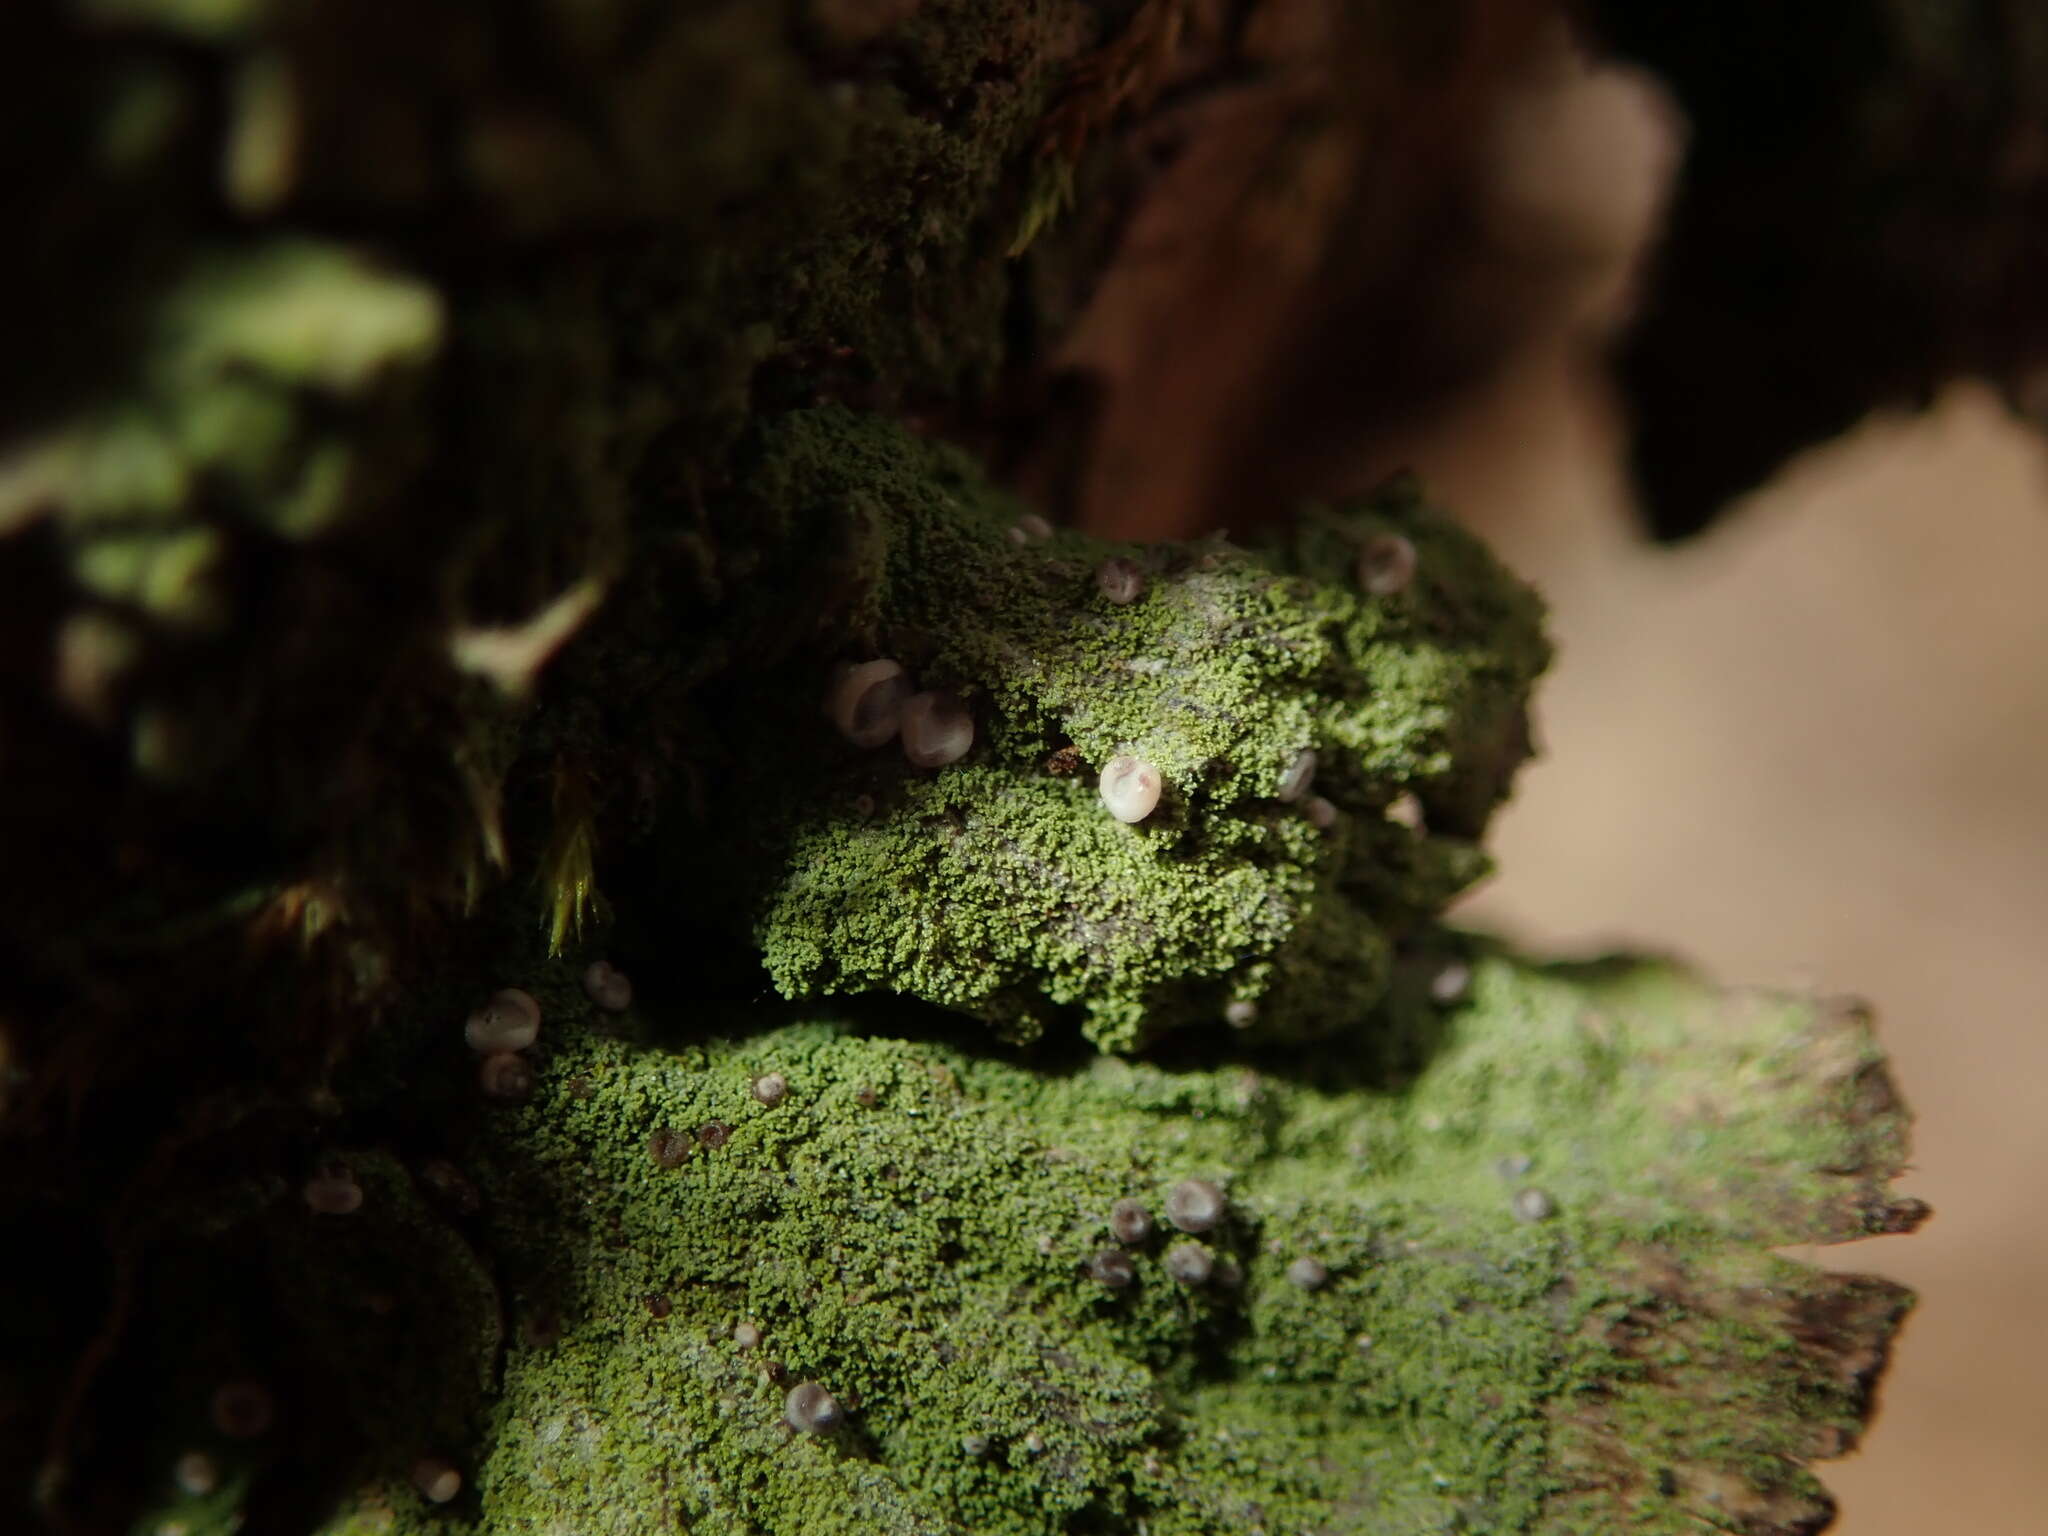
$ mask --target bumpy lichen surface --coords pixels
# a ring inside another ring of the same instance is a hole
[[[889,989],[983,1016],[1011,1034],[1034,1034],[1058,1007],[1076,1008],[1097,1045],[1127,1049],[1182,1023],[1219,1021],[1233,1002],[1256,1007],[1253,1030],[1299,1037],[1354,1022],[1382,991],[1396,939],[1486,867],[1473,839],[1526,749],[1525,692],[1547,658],[1536,599],[1409,484],[1346,510],[1313,514],[1287,544],[1252,553],[1222,541],[1139,548],[1020,528],[1020,508],[982,483],[963,458],[831,408],[789,416],[771,432],[749,492],[787,517],[851,529],[844,656],[898,658],[925,688],[951,690],[971,707],[976,745],[962,762],[928,772],[893,746],[866,751],[842,741],[818,709],[830,675],[822,652],[745,697],[724,728],[736,775],[734,868],[769,872],[757,933],[775,984],[790,996]],[[1096,790],[1102,765],[1125,753],[1154,764],[1167,786],[1159,808],[1135,826],[1110,816]],[[1413,541],[1417,571],[1403,591],[1374,597],[1354,577],[1360,549],[1389,534]],[[1108,557],[1128,558],[1145,574],[1144,595],[1125,606],[1102,594],[1095,573]],[[1312,794],[1282,803],[1281,778],[1304,751],[1317,754]],[[1387,817],[1402,795],[1420,802],[1421,829]]]
[[[286,1195],[231,1240],[329,1340],[314,1404],[280,1377],[280,1425],[319,1416],[329,1463],[368,1441],[326,1532],[879,1533],[1688,1532],[1797,1522],[1825,1506],[1800,1461],[1850,1443],[1903,1293],[1771,1259],[1768,1244],[1852,1236],[1898,1224],[1883,1187],[1902,1159],[1902,1119],[1861,1014],[1777,997],[1725,997],[1653,962],[1548,970],[1480,953],[1467,1001],[1443,1008],[1416,967],[1341,1049],[1189,1067],[1096,1056],[1038,1068],[818,1015],[736,1038],[696,1033],[722,1021],[634,1015],[635,1040],[560,1006],[540,1047],[541,1090],[522,1108],[481,1106],[454,1034],[408,1070],[418,1093],[443,1106],[445,1144],[398,1159],[341,1142],[367,1193],[357,1215],[322,1218]],[[1215,1181],[1228,1196],[1210,1283],[1189,1287],[1166,1273],[1165,1193],[1189,1176]],[[1128,1247],[1137,1281],[1113,1290],[1089,1275],[1118,1198],[1143,1200],[1160,1230]],[[783,1423],[787,1391],[817,1381],[846,1407],[844,1428],[806,1436]],[[431,1509],[407,1479],[430,1453],[467,1474],[457,1502]],[[170,1497],[156,1512],[206,1536],[215,1501]],[[229,1453],[260,1490],[268,1447]],[[749,1091],[769,1071],[789,1084],[773,1106]],[[1314,1289],[1287,1274],[1305,1256],[1328,1269]],[[686,1154],[664,1168],[649,1146],[664,1131]],[[203,1402],[205,1370],[164,1373]],[[481,1201],[448,1201],[454,1165]]]

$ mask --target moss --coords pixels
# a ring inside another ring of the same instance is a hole
[[[837,599],[847,654],[896,657],[927,687],[957,691],[977,716],[977,746],[965,761],[932,774],[912,770],[894,749],[862,754],[836,738],[817,710],[828,677],[817,647],[751,690],[721,729],[735,775],[728,857],[743,890],[753,869],[771,872],[756,931],[770,976],[789,997],[888,989],[981,1015],[1011,1037],[1037,1034],[1058,1009],[1075,1008],[1098,1046],[1128,1050],[1180,1024],[1219,1020],[1229,999],[1258,1002],[1257,1032],[1309,1036],[1353,1023],[1383,990],[1396,941],[1486,867],[1473,842],[1525,747],[1525,693],[1547,658],[1534,597],[1407,484],[1359,506],[1315,514],[1292,543],[1253,553],[1220,542],[1136,549],[1065,534],[1017,542],[1018,506],[986,485],[962,457],[829,407],[778,421],[741,493],[785,526],[857,530]],[[1161,808],[1135,827],[1106,815],[1094,784],[1102,764],[1124,752],[1152,761],[1167,783]],[[1393,530],[1417,544],[1419,576],[1388,599],[1362,595],[1350,573],[1363,541]],[[1318,753],[1317,788],[1341,813],[1327,833],[1277,795],[1281,776],[1304,749]],[[1124,607],[1100,595],[1093,573],[1114,554],[1146,570],[1146,595]],[[1401,794],[1417,795],[1435,826],[1417,833],[1385,816]]]
[[[1809,1003],[1724,998],[1660,964],[1550,971],[1482,953],[1470,1003],[1445,1013],[1416,978],[1355,1032],[1359,1050],[1191,1067],[1103,1058],[1039,1068],[818,1017],[759,1030],[760,1017],[630,1015],[628,1028],[698,1041],[663,1051],[604,1034],[570,1001],[574,963],[535,984],[552,997],[539,1095],[517,1110],[478,1105],[454,1032],[411,1070],[483,1200],[457,1247],[494,1280],[508,1320],[500,1390],[477,1414],[470,1383],[491,1378],[491,1338],[408,1290],[385,1328],[474,1355],[440,1372],[444,1396],[394,1419],[369,1407],[359,1500],[326,1530],[845,1532],[1588,1530],[1616,1528],[1572,1513],[1623,1472],[1654,1491],[1659,1467],[1683,1467],[1675,1492],[1644,1495],[1631,1530],[1689,1532],[1712,1510],[1708,1490],[1796,1487],[1817,1425],[1854,1426],[1867,1384],[1828,1378],[1786,1313],[1836,1282],[1756,1253],[1758,1245],[1828,1234],[1898,1166],[1896,1111],[1864,1123],[1858,1149],[1842,1143],[1858,1081],[1877,1059],[1867,1031]],[[1190,1175],[1218,1181],[1231,1207],[1208,1241],[1236,1282],[1177,1286],[1160,1267],[1170,1233],[1136,1246],[1137,1284],[1113,1292],[1087,1276],[1118,1197],[1150,1203]],[[849,1409],[840,1432],[796,1437],[783,1425],[783,1395],[799,1379],[823,1382]],[[430,1510],[402,1481],[423,1449],[458,1456],[472,1486],[451,1510]],[[1558,1203],[1553,1221],[1517,1221],[1499,1164],[1519,1156]],[[718,1121],[730,1130],[670,1169],[648,1156],[651,1131]],[[389,1214],[349,1230],[349,1242],[436,1250]],[[469,1438],[422,1446],[428,1422],[469,1411]],[[1302,1253],[1328,1266],[1329,1282],[1308,1292],[1285,1278]],[[790,1083],[780,1104],[755,1102],[749,1083],[771,1069]],[[1598,1434],[1606,1454],[1594,1482],[1568,1453]],[[1717,1088],[1710,1102],[1665,1091],[1673,1071]],[[367,1271],[299,1288],[308,1307]],[[302,1218],[271,1240],[305,1244]]]

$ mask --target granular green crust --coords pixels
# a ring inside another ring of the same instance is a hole
[[[758,1017],[690,1021],[714,1033],[666,1050],[595,1030],[572,1004],[549,1017],[537,1097],[519,1109],[481,1105],[455,1029],[409,1068],[481,1199],[480,1214],[448,1213],[424,1167],[341,1146],[367,1191],[356,1216],[316,1217],[287,1195],[255,1223],[284,1295],[332,1345],[329,1413],[367,1445],[328,1533],[516,1532],[1041,1533],[1692,1532],[1728,1513],[1813,1514],[1824,1499],[1800,1462],[1853,1441],[1902,1292],[1770,1258],[1770,1244],[1848,1237],[1898,1224],[1883,1188],[1903,1158],[1903,1119],[1861,1014],[1777,997],[1725,997],[1655,962],[1544,970],[1497,955],[1437,953],[1474,972],[1468,1001],[1446,1010],[1428,997],[1433,969],[1414,967],[1346,1049],[1189,1067],[1097,1057],[1035,1067],[821,1017],[727,1038]],[[1166,1276],[1164,1195],[1184,1177],[1213,1179],[1229,1196],[1225,1223],[1199,1238],[1234,1276],[1191,1288]],[[1146,1203],[1159,1230],[1132,1246],[1136,1284],[1112,1291],[1087,1274],[1119,1197]],[[846,1426],[826,1436],[795,1435],[782,1421],[788,1387],[809,1379],[842,1400]],[[406,1480],[426,1454],[447,1458],[468,1476],[458,1501],[430,1509]],[[659,1167],[648,1140],[663,1129],[684,1134],[682,1165]],[[770,1070],[787,1078],[787,1096],[764,1107],[749,1089]],[[1313,1290],[1286,1275],[1305,1255],[1329,1270]],[[666,1036],[681,1020],[636,1014],[637,1033]],[[1517,1216],[1529,1189],[1552,1202],[1547,1220]],[[209,1506],[173,1499],[164,1518]]]
[[[882,424],[828,408],[785,417],[769,434],[746,492],[797,526],[844,530],[844,655],[899,659],[923,687],[953,691],[974,713],[977,743],[962,762],[931,772],[913,768],[894,745],[868,752],[842,741],[818,709],[831,675],[822,647],[747,694],[720,727],[735,774],[730,862],[742,891],[762,877],[757,934],[771,978],[788,997],[889,989],[986,1018],[1008,1036],[1035,1036],[1060,1008],[1077,1010],[1097,1046],[1130,1050],[1180,1025],[1219,1021],[1230,1002],[1254,1004],[1257,1034],[1311,1037],[1355,1022],[1383,990],[1396,942],[1487,867],[1474,840],[1527,748],[1526,691],[1548,658],[1536,598],[1405,482],[1349,509],[1311,513],[1287,542],[1256,553],[1221,542],[1140,547],[1024,530],[1021,507],[983,483],[964,459]],[[1109,816],[1096,790],[1101,766],[1124,753],[1153,763],[1167,786],[1160,807],[1135,827]],[[1403,591],[1373,597],[1354,578],[1360,549],[1386,535],[1412,542],[1417,573]],[[1144,595],[1120,606],[1099,592],[1095,572],[1113,556],[1144,572]],[[1318,755],[1312,798],[1277,799],[1281,776],[1304,750]],[[1402,795],[1420,805],[1420,829],[1387,817]]]

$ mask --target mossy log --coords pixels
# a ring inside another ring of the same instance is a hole
[[[1891,1195],[1906,1122],[1859,1009],[1718,992],[1663,962],[1545,968],[1440,926],[1529,741],[1526,696],[1547,658],[1537,601],[1410,483],[1270,514],[1259,537],[1129,546],[1049,528],[1004,480],[1049,417],[1043,369],[1114,249],[1153,150],[1123,130],[1132,103],[1231,83],[1187,61],[1263,57],[1255,26],[1173,0],[362,7],[331,0],[96,0],[7,11],[0,84],[43,113],[33,236],[11,254],[0,548],[0,1414],[6,1520],[64,1531],[1181,1532],[1818,1530],[1829,1506],[1804,1464],[1853,1444],[1906,1295],[1775,1259],[1773,1246],[1909,1229],[1922,1212]],[[839,665],[885,656],[953,702],[973,736],[942,762],[847,742],[820,707]],[[1380,85],[1490,78],[1458,29],[1543,8],[1473,4],[1422,22],[1393,6],[1343,12]],[[478,1060],[464,1020],[506,986],[539,1000],[538,1041]],[[1160,804],[1128,822],[1108,814],[1096,779],[1125,756],[1158,774]],[[1221,1219],[1168,1231],[1168,1194],[1195,1179],[1221,1194]],[[1149,1236],[1108,1225],[1118,1199],[1147,1208]]]

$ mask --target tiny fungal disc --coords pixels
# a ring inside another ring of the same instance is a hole
[[[781,1072],[770,1072],[754,1080],[751,1086],[751,1092],[756,1101],[765,1106],[772,1106],[780,1102],[787,1094],[787,1080]]]
[[[1303,1290],[1317,1290],[1327,1282],[1329,1275],[1327,1267],[1313,1257],[1301,1256],[1290,1263],[1286,1273],[1289,1281]]]
[[[1295,755],[1281,775],[1276,791],[1276,797],[1283,802],[1293,803],[1306,794],[1313,783],[1317,764],[1317,755],[1313,749],[1303,749]]]
[[[841,1405],[827,1389],[815,1382],[802,1382],[791,1389],[785,1402],[785,1418],[792,1428],[809,1433],[824,1433],[836,1427],[842,1418]]]
[[[630,979],[607,961],[601,959],[592,963],[583,974],[583,986],[586,994],[597,1007],[611,1012],[622,1011],[631,1005],[633,992]]]
[[[942,691],[928,691],[909,698],[900,712],[904,755],[917,768],[936,768],[956,762],[967,754],[974,741],[974,717],[956,696]]]
[[[191,1451],[180,1456],[174,1466],[173,1478],[182,1493],[192,1497],[202,1497],[214,1491],[219,1481],[219,1468],[212,1457],[201,1451]]]
[[[522,1050],[534,1045],[542,1016],[538,1003],[529,993],[517,988],[507,988],[499,991],[482,1007],[471,1014],[465,1026],[465,1038],[471,1049],[481,1054]]]
[[[1461,1002],[1470,993],[1472,977],[1471,968],[1462,961],[1454,960],[1445,965],[1431,980],[1430,990],[1433,1001],[1448,1006]]]
[[[1098,567],[1096,574],[1098,589],[1109,602],[1120,606],[1132,604],[1143,595],[1146,586],[1145,575],[1133,561],[1119,557],[1106,560]]]
[[[302,1196],[309,1209],[321,1215],[349,1215],[359,1210],[363,1203],[363,1191],[350,1170],[343,1166],[336,1164],[321,1169],[302,1186]]]
[[[648,1155],[655,1166],[665,1171],[682,1166],[692,1153],[693,1141],[687,1134],[671,1127],[661,1127],[651,1134],[648,1143]]]
[[[485,1097],[497,1102],[512,1104],[523,1103],[532,1096],[537,1081],[531,1064],[515,1052],[501,1051],[485,1056],[479,1067],[479,1086]]]
[[[423,1458],[415,1464],[412,1477],[415,1486],[424,1498],[435,1504],[444,1504],[454,1499],[461,1490],[463,1480],[459,1471],[449,1463],[433,1458]]]
[[[1214,1257],[1207,1248],[1196,1242],[1179,1242],[1169,1249],[1163,1261],[1163,1266],[1170,1278],[1181,1284],[1195,1286],[1206,1284],[1214,1273]]]
[[[1157,769],[1141,758],[1126,754],[1111,759],[1103,768],[1099,780],[1100,797],[1112,816],[1124,823],[1135,824],[1144,820],[1155,810],[1161,797],[1163,782]]]
[[[1526,1187],[1516,1192],[1511,1202],[1515,1216],[1525,1222],[1534,1223],[1548,1220],[1556,1214],[1557,1208],[1555,1201],[1547,1192],[1535,1187]]]
[[[881,747],[897,734],[902,710],[911,693],[911,683],[902,666],[893,660],[880,659],[842,667],[835,675],[825,700],[825,712],[846,739],[863,750]]]
[[[1112,1232],[1118,1241],[1128,1244],[1140,1243],[1150,1236],[1152,1229],[1151,1216],[1142,1202],[1128,1197],[1117,1200],[1111,1207],[1109,1223]]]
[[[1112,1248],[1100,1251],[1089,1261],[1088,1270],[1093,1279],[1108,1289],[1119,1290],[1129,1287],[1136,1280],[1136,1269],[1130,1257],[1120,1249]]]
[[[1165,1199],[1165,1210],[1168,1220],[1181,1231],[1192,1233],[1207,1232],[1221,1221],[1225,1207],[1225,1199],[1219,1187],[1208,1180],[1189,1179],[1176,1184]]]
[[[1391,596],[1405,589],[1413,578],[1417,565],[1417,553],[1412,543],[1402,535],[1388,533],[1372,537],[1361,549],[1357,563],[1357,581],[1362,590],[1374,597]]]

